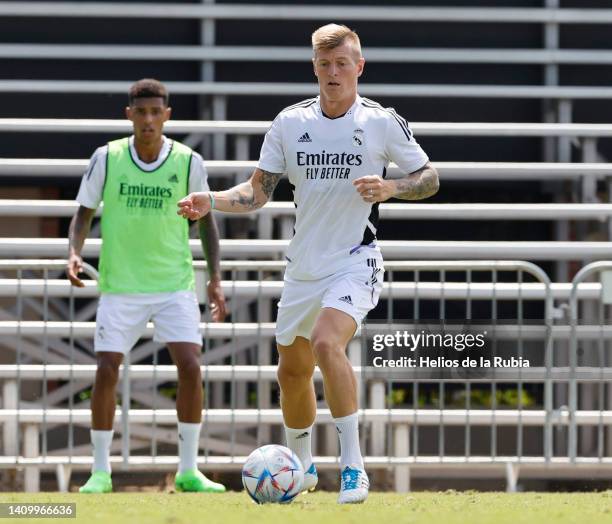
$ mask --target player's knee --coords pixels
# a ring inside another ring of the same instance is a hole
[[[97,366],[96,381],[105,384],[114,386],[118,382],[119,374],[119,368],[121,360],[113,355],[114,356],[103,356],[98,358]]]
[[[338,356],[343,352],[343,348],[324,338],[316,338],[311,343],[314,356],[318,365],[323,369],[327,367],[327,365],[336,360]]]
[[[295,390],[304,385],[310,383],[314,372],[314,365],[301,364],[295,365],[280,364],[277,370],[277,379],[282,390]]]
[[[178,374],[181,381],[197,382],[201,382],[201,372],[199,359],[194,357],[195,358],[187,358],[180,361],[177,365]]]

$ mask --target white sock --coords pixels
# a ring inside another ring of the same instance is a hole
[[[359,435],[358,430],[358,413],[339,418],[334,418],[334,422],[339,436],[341,453],[340,462],[342,468],[348,465],[357,465],[363,469],[364,465],[360,449]]]
[[[186,423],[178,421],[178,433],[179,439],[178,443],[179,455],[179,466],[178,471],[181,473],[188,469],[197,469],[197,461],[201,423]]]
[[[301,461],[305,472],[310,467],[313,461],[311,451],[311,441],[313,425],[302,429],[295,429],[285,426],[285,432],[287,443],[287,447],[295,453]]]
[[[100,471],[104,471],[111,474],[110,457],[110,450],[113,437],[113,430],[92,430],[90,432],[91,440],[93,447],[93,453],[94,463],[92,468],[92,472]]]

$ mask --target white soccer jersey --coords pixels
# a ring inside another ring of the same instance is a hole
[[[83,176],[78,194],[76,199],[79,204],[90,209],[97,209],[102,199],[106,174],[108,145],[97,148],[91,158],[87,170]],[[189,182],[189,192],[209,191],[206,169],[201,155],[193,151],[190,165]],[[162,148],[156,160],[151,163],[146,163],[139,159],[133,144],[134,138],[132,135],[129,140],[131,157],[140,169],[146,172],[156,170],[166,159],[171,151],[172,141],[164,136]]]
[[[384,179],[389,162],[395,162],[403,172],[410,173],[422,168],[429,159],[414,139],[407,122],[391,108],[384,108],[371,100],[357,96],[356,100],[347,113],[340,117],[332,119],[323,114],[318,97],[301,102],[285,109],[278,114],[266,135],[261,151],[258,168],[275,173],[287,173],[293,189],[296,208],[295,232],[286,255],[288,261],[287,272],[294,279],[307,280],[320,279],[332,274],[357,259],[371,256],[371,249],[378,249],[375,242],[378,219],[378,204],[365,203],[351,182],[363,176],[380,174]]]

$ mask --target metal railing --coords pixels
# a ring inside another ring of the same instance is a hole
[[[340,6],[317,5],[315,10],[312,6],[301,5],[222,5],[208,4],[204,5],[182,4],[140,4],[136,5],[101,2],[84,3],[74,2],[54,2],[53,6],[43,2],[12,2],[8,1],[0,3],[0,16],[37,17],[131,18],[256,20],[260,19],[281,20],[328,20],[333,19],[398,22],[419,22],[428,21],[444,23],[457,23],[461,22],[480,23],[493,23],[612,24],[612,9],[535,8],[525,7],[519,8],[465,7],[457,8],[440,6],[436,7]]]
[[[419,136],[477,136],[522,137],[554,137],[593,138],[612,136],[612,124],[548,123],[486,122],[411,122],[410,126],[413,132]],[[111,133],[124,134],[133,131],[133,126],[128,120],[110,119],[59,119],[31,118],[0,118],[0,132],[97,133]],[[195,133],[204,134],[251,135],[264,135],[271,125],[271,121],[212,121],[190,120],[170,120],[163,126],[168,132],[180,134],[190,134]]]
[[[364,82],[360,84],[359,91],[363,96],[446,98],[495,98],[524,99],[547,99],[565,101],[569,104],[567,109],[571,112],[571,100],[612,100],[612,88],[608,87],[518,85],[447,84],[377,84]],[[316,96],[319,90],[316,83],[281,82],[219,82],[169,81],[164,83],[173,96],[189,95],[248,96]],[[99,81],[83,80],[0,80],[0,92],[8,93],[115,94],[124,94],[129,90],[130,82],[110,80]],[[214,118],[222,121],[225,117],[225,108]]]
[[[424,260],[481,260],[485,259],[514,260],[603,260],[612,258],[612,242],[595,241],[423,241],[381,241],[377,243],[387,260],[417,259]],[[0,238],[0,257],[60,257],[67,252],[68,244],[66,239],[54,238]],[[281,259],[289,244],[290,240],[264,240],[250,239],[238,240],[222,239],[219,244],[225,257],[244,257]],[[98,257],[100,252],[101,239],[91,238],[86,240],[82,252],[84,257]],[[189,245],[194,256],[203,257],[202,248],[199,240],[191,239]]]
[[[560,26],[579,24],[612,24],[612,9],[560,9],[557,1],[548,0],[543,8],[421,7],[356,6],[234,5],[145,4],[142,8],[130,4],[61,2],[50,5],[40,2],[5,2],[0,5],[0,16],[23,17],[39,16],[53,18],[150,18],[199,20],[203,29],[200,46],[149,46],[87,45],[5,44],[0,46],[0,54],[10,58],[86,59],[123,60],[154,58],[158,60],[190,60],[202,62],[201,82],[169,82],[168,86],[174,95],[189,94],[212,95],[214,100],[210,108],[214,118],[223,120],[227,113],[227,96],[254,95],[314,95],[317,88],[311,84],[214,82],[214,62],[222,60],[308,60],[309,50],[304,48],[215,46],[214,28],[218,20],[282,20],[286,21],[343,19],[348,20],[386,21],[406,24],[427,22],[460,24],[470,23],[540,24],[544,32],[544,44],[541,49],[411,49],[375,48],[365,49],[368,60],[394,62],[427,62],[541,64],[545,70],[545,86],[449,85],[411,85],[363,84],[360,91],[367,96],[399,96],[484,98],[536,98],[553,100],[556,104],[545,111],[544,119],[564,121],[571,121],[572,99],[612,99],[612,89],[604,87],[559,86],[559,64],[606,64],[611,60],[609,51],[604,49],[560,49]],[[0,80],[0,92],[44,93],[125,93],[130,85],[124,82],[41,80]],[[225,145],[222,137],[215,137],[215,157],[220,158]],[[568,158],[569,142],[559,141],[559,155],[563,160]]]
[[[526,220],[595,220],[602,221],[612,219],[612,204],[595,203],[565,204],[523,204],[479,203],[471,204],[381,203],[379,207],[380,219],[391,220],[514,220],[519,221]],[[77,202],[69,200],[0,199],[0,217],[68,217],[73,216],[79,206]],[[294,217],[296,210],[294,202],[270,201],[262,208],[253,212],[253,216]],[[222,215],[228,219],[245,217],[241,215],[227,213]],[[103,202],[96,212],[97,217],[102,214]]]
[[[436,166],[444,179],[472,180],[493,179],[511,181],[561,179],[580,181],[581,189],[579,198],[582,202],[591,203],[598,201],[596,181],[604,178],[609,181],[612,170],[607,163],[597,163],[602,159],[597,151],[597,142],[600,137],[612,136],[612,126],[600,124],[563,124],[418,122],[412,124],[412,129],[420,136],[543,137],[549,146],[553,139],[559,142],[558,163],[511,163],[506,162],[482,163],[438,162]],[[231,177],[237,182],[251,174],[256,162],[248,162],[251,136],[264,134],[269,127],[270,122],[227,121],[221,120],[225,114],[222,110],[218,121],[172,121],[167,123],[167,131],[174,133],[188,133],[185,141],[195,146],[201,139],[203,135],[212,134],[217,158],[223,158],[225,154],[224,145],[227,135],[235,135],[235,161],[210,161],[206,163],[209,173],[217,177]],[[132,125],[124,120],[56,119],[0,119],[0,132],[92,132],[129,133]],[[0,174],[11,176],[80,176],[89,162],[85,159],[29,159],[5,158],[0,160]],[[581,163],[569,163],[572,142],[582,147]],[[565,100],[559,104],[565,107],[563,121],[568,119],[570,101]],[[389,167],[389,176],[394,177],[402,174],[392,163]],[[551,160],[555,156],[547,154],[545,160]]]
[[[125,61],[150,60],[161,61],[188,61],[275,62],[310,62],[313,49],[305,47],[253,46],[149,45],[85,44],[25,44],[5,43],[0,45],[0,58],[19,59],[31,59]],[[529,49],[435,48],[383,48],[369,47],[362,50],[368,62],[397,63],[408,63],[533,64],[537,65],[556,64],[599,65],[612,64],[612,52],[604,49],[563,49],[549,50],[533,48]]]
[[[608,163],[556,163],[538,162],[530,163],[496,162],[436,162],[435,167],[445,180],[502,180],[513,181],[536,180],[565,180],[580,179],[584,177],[602,179],[612,176],[612,165]],[[0,175],[18,176],[53,177],[57,176],[68,177],[81,177],[86,170],[89,160],[85,159],[11,158],[1,158],[0,163]],[[241,175],[245,177],[250,176],[257,165],[256,161],[237,160],[211,161],[204,162],[209,175],[223,177]],[[389,178],[396,178],[403,174],[395,164],[390,164],[388,168]]]
[[[536,356],[533,367],[519,370],[500,369],[492,376],[463,377],[456,374],[434,382],[428,370],[419,370],[402,380],[379,380],[362,354],[364,336],[376,326],[367,324],[348,349],[361,385],[363,444],[368,468],[394,468],[396,490],[408,490],[410,476],[450,473],[460,467],[463,476],[495,475],[506,479],[510,490],[516,488],[518,475],[551,478],[557,475],[579,476],[596,470],[603,474],[612,469],[609,448],[596,461],[590,454],[572,456],[552,438],[559,431],[590,431],[612,421],[612,413],[602,405],[596,410],[554,404],[553,388],[573,380],[598,386],[612,377],[612,366],[562,366],[552,360],[552,346],[573,338],[581,341],[612,340],[610,326],[551,325],[560,310],[553,308],[554,286],[539,268],[526,262],[389,262],[387,284],[381,303],[388,313],[385,329],[393,328],[399,318],[412,318],[413,327],[426,316],[449,320],[456,316],[477,322],[484,303],[488,309],[482,326],[494,331],[498,351],[510,347]],[[56,469],[61,487],[66,488],[71,469],[90,468],[89,444],[74,441],[74,427],[89,424],[88,401],[77,396],[91,386],[95,368],[90,352],[93,322],[77,321],[75,309],[63,308],[69,321],[22,319],[36,314],[51,317],[22,294],[16,292],[15,320],[0,323],[0,344],[12,337],[17,362],[0,366],[4,404],[0,412],[5,448],[0,467],[26,466],[29,487],[35,486],[40,469]],[[250,449],[262,443],[282,439],[278,430],[281,412],[266,403],[276,374],[270,355],[274,324],[258,318],[254,323],[201,324],[206,343],[202,371],[207,392],[200,463],[204,468],[238,469]],[[150,327],[142,344],[134,349],[121,380],[132,387],[123,390],[122,406],[131,406],[127,399],[146,405],[116,412],[122,422],[116,427],[123,440],[115,442],[113,450],[123,452],[112,461],[134,469],[167,469],[176,466],[176,456],[157,456],[158,443],[173,444],[176,416],[172,403],[160,393],[160,385],[176,379],[175,367],[159,362],[158,346],[147,340],[151,333]],[[224,271],[232,271],[226,287],[233,318],[246,303],[237,291],[244,283],[236,275],[246,272],[263,290],[268,283],[277,283],[283,262],[224,262]],[[322,429],[315,447],[322,468],[336,467],[336,433]],[[25,399],[16,384],[34,386],[59,380],[58,387],[30,400]],[[595,283],[577,283],[574,289],[582,300],[598,299],[604,286]],[[49,447],[50,430],[63,426],[68,442]],[[23,426],[26,446],[20,455],[14,425]],[[503,305],[511,301],[515,310],[511,324],[504,323]],[[544,322],[531,326],[527,310],[535,306]],[[517,448],[510,452],[500,442],[514,434]],[[257,310],[265,314],[261,306],[271,296],[257,291]],[[330,421],[329,411],[318,406],[318,422]],[[19,260],[0,264],[0,272],[21,266]],[[151,454],[135,457],[130,449],[146,446]],[[510,385],[515,392],[514,401],[499,395]],[[24,262],[23,268],[44,267],[44,262]],[[65,261],[54,261],[48,271],[64,268]],[[487,401],[473,395],[475,390],[488,392]],[[21,268],[22,289],[30,276]],[[397,385],[403,381],[406,398],[401,398]],[[456,404],[457,392],[463,391],[464,404]],[[48,311],[50,302],[56,297],[42,295]],[[542,444],[534,450],[534,433]],[[224,389],[227,383],[231,384],[229,400]],[[320,373],[316,370],[315,381],[320,388]],[[463,448],[452,449],[458,438]],[[568,299],[568,289],[564,288],[563,301]],[[95,309],[83,306],[91,316]],[[422,394],[430,395],[423,405]],[[198,271],[206,266],[198,261]],[[136,364],[148,358],[149,364]]]
[[[612,436],[606,428],[609,424],[600,416],[606,406],[612,406],[612,389],[600,374],[600,379],[596,385],[583,384],[577,375],[577,369],[588,364],[602,371],[612,360],[612,343],[605,335],[605,329],[610,323],[610,304],[612,304],[612,261],[603,261],[590,264],[582,268],[573,278],[569,306],[571,333],[569,355],[569,366],[570,370],[568,400],[570,413],[575,413],[579,405],[597,406],[598,419],[595,436],[592,428],[579,434],[578,425],[574,415],[571,416],[568,439],[569,458],[574,462],[578,454],[579,444],[582,452],[593,453],[599,462],[605,460],[605,451],[612,443]],[[580,296],[578,290],[580,285],[593,276],[599,276],[601,280],[597,301],[585,302]],[[578,332],[588,326],[598,331],[598,336],[590,341],[581,341]],[[582,302],[582,313],[579,307]]]

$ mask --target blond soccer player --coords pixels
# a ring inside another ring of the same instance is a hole
[[[192,193],[179,202],[179,215],[195,220],[215,209],[225,212],[249,212],[264,206],[284,172],[293,187],[296,207],[295,233],[286,254],[287,266],[277,319],[276,338],[279,355],[278,377],[287,443],[299,456],[305,468],[304,489],[313,489],[317,482],[317,473],[311,456],[311,435],[316,412],[316,400],[312,377],[316,363],[323,374],[325,398],[330,408],[340,440],[340,484],[339,503],[361,503],[367,498],[369,483],[359,445],[356,380],[345,350],[366,314],[377,305],[384,273],[383,262],[376,240],[379,204],[393,197],[408,200],[424,199],[436,193],[439,185],[437,173],[414,138],[407,122],[392,109],[358,95],[357,86],[365,64],[357,34],[345,26],[330,24],[317,29],[312,36],[314,74],[318,78],[319,96],[299,102],[280,111],[266,135],[258,164],[250,180],[225,191]],[[392,180],[386,179],[386,169],[390,162],[396,163],[406,176]]]

